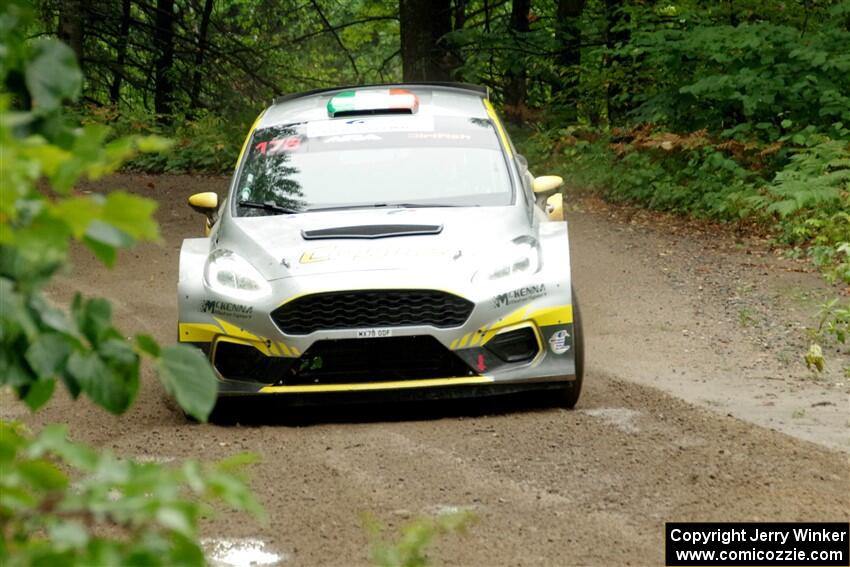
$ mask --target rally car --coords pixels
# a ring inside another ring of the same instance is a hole
[[[196,345],[208,355],[219,381],[219,403],[232,396],[271,396],[302,404],[390,395],[406,398],[475,396],[549,389],[553,400],[568,408],[577,404],[582,384],[584,357],[579,311],[572,286],[567,225],[564,221],[560,176],[532,177],[525,159],[517,154],[483,87],[452,83],[419,83],[322,89],[279,98],[257,118],[245,141],[226,198],[207,192],[190,196],[189,205],[207,216],[204,237],[184,239],[179,259],[179,341]]]

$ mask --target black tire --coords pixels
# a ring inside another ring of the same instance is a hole
[[[208,418],[208,423],[219,425],[234,425],[237,420],[238,410],[236,406],[238,405],[238,400],[234,400],[226,396],[219,396],[213,409]]]
[[[584,347],[584,339],[580,309],[577,297],[573,290],[572,295],[573,323],[574,353],[575,359],[575,380],[571,381],[565,382],[563,388],[559,390],[558,405],[565,408],[570,409],[574,408],[578,401],[580,396],[583,382],[585,356]]]

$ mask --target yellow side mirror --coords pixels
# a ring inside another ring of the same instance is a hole
[[[549,197],[546,202],[546,211],[550,221],[564,221],[563,200],[563,195],[559,193]]]
[[[204,230],[204,235],[208,237],[215,220],[215,216],[218,206],[218,197],[216,193],[212,192],[204,192],[191,195],[188,200],[188,204],[192,209],[205,215],[206,219]]]
[[[536,194],[543,194],[550,193],[560,188],[563,184],[563,178],[556,175],[548,175],[544,176],[540,176],[535,178],[533,182],[533,192]]]
[[[218,207],[218,195],[212,191],[194,194],[188,198],[188,203],[191,208],[196,211],[204,214],[209,215],[216,211]]]

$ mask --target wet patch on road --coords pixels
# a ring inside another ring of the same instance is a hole
[[[630,434],[638,434],[640,431],[635,422],[641,412],[625,408],[596,408],[592,409],[578,410],[592,417],[598,417],[608,424],[612,425],[623,432]]]
[[[444,516],[456,514],[463,512],[471,512],[477,507],[473,506],[460,506],[452,505],[439,504],[427,507],[424,511],[427,516]]]
[[[271,550],[263,540],[252,538],[208,538],[200,541],[210,565],[214,567],[270,567],[280,565],[289,559],[288,554]]]

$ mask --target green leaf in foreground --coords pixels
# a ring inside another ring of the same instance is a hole
[[[49,400],[53,393],[55,385],[55,380],[49,379],[47,380],[40,380],[32,382],[25,387],[26,391],[23,400],[31,410],[35,411],[45,404]]]
[[[160,380],[167,391],[174,396],[179,404],[187,414],[201,421],[206,421],[215,404],[217,393],[217,381],[206,358],[196,349],[182,345],[171,345],[162,349],[158,365]]]
[[[159,344],[150,335],[144,334],[140,334],[136,336],[136,345],[140,351],[154,357],[159,357],[161,350]]]
[[[205,466],[191,460],[176,468],[154,463],[143,463],[127,458],[118,458],[108,450],[98,450],[69,440],[64,426],[49,425],[34,437],[22,426],[0,420],[0,462],[4,471],[0,478],[0,514],[4,528],[0,534],[0,564],[14,566],[55,565],[85,567],[95,565],[204,566],[205,560],[199,541],[199,522],[213,512],[215,504],[223,503],[235,511],[243,510],[262,517],[262,510],[250,493],[246,478],[238,470],[225,471],[219,466]]]
[[[35,56],[29,63],[25,72],[27,86],[37,109],[50,111],[59,107],[64,99],[73,99],[78,96],[82,86],[82,74],[76,61],[73,51],[65,44],[57,40],[45,40],[35,45]]]

